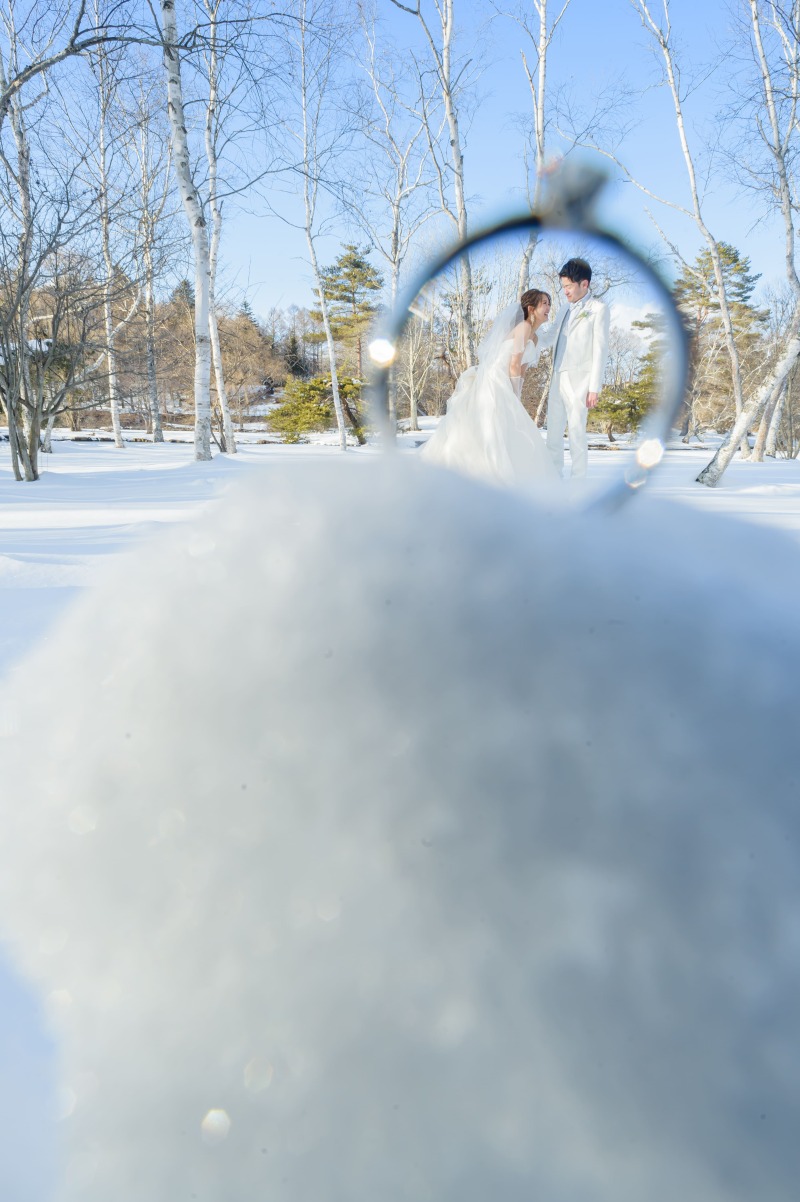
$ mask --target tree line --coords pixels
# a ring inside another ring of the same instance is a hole
[[[210,458],[213,442],[233,454],[245,403],[271,380],[325,379],[324,396],[343,449],[360,423],[355,386],[366,374],[363,339],[373,309],[393,304],[408,273],[447,240],[466,238],[471,228],[470,158],[465,136],[480,81],[480,64],[459,34],[475,15],[467,0],[390,0],[396,18],[390,29],[366,0],[291,0],[268,9],[249,0],[157,0],[0,0],[0,397],[16,479],[38,478],[38,456],[55,424],[105,409],[118,446],[135,420],[158,439],[164,414],[191,413],[196,457]],[[590,146],[640,192],[694,343],[693,377],[682,426],[685,439],[711,427],[726,437],[699,479],[714,485],[734,455],[798,454],[796,364],[800,353],[800,294],[796,250],[800,0],[739,0],[729,11],[724,103],[712,157],[691,119],[696,81],[668,0],[618,0],[619,38],[645,37],[653,48],[653,79],[672,115],[684,173],[669,196],[659,194],[626,163],[626,130],[613,111],[631,97],[582,98],[551,86],[553,55],[570,54],[570,23],[581,0],[509,0],[509,7],[492,6],[492,20],[519,53],[520,92],[528,102],[518,180],[534,209],[551,159]],[[303,232],[315,295],[307,309],[255,319],[225,287],[224,232],[238,205],[282,217]],[[474,362],[481,331],[480,282],[469,256],[460,257],[448,336],[405,348],[416,366],[398,365],[392,392],[393,416],[414,425],[420,409],[436,412],[454,372]],[[756,304],[750,261],[710,226],[707,197],[721,176],[734,181],[755,211],[777,222],[776,258],[784,264],[784,283]],[[646,406],[658,351],[658,331],[646,327],[618,336],[608,371],[605,420],[608,431],[635,424]],[[520,291],[536,276],[541,248],[533,235],[513,268]],[[658,218],[666,208],[681,215],[701,253],[687,254]],[[325,264],[321,237],[340,230],[344,250],[335,264]]]

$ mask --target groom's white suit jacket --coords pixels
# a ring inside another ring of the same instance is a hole
[[[608,354],[610,316],[608,306],[599,299],[589,296],[582,305],[572,306],[568,303],[563,305],[552,324],[552,330],[544,339],[543,346],[554,347],[555,359],[555,374],[566,372],[573,391],[600,393]]]

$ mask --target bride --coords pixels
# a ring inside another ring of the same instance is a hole
[[[447,405],[447,413],[421,452],[424,459],[497,484],[515,487],[539,487],[557,482],[559,475],[551,460],[543,437],[520,401],[525,369],[537,362],[543,344],[536,331],[549,319],[552,298],[545,292],[533,289],[524,292],[520,300],[501,312],[478,348],[479,365],[468,369],[461,375]]]

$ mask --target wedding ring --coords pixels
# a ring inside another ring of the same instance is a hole
[[[474,363],[474,348],[496,313],[523,290],[513,265],[532,250],[530,275],[523,287],[553,287],[555,254],[580,254],[585,244],[596,262],[617,264],[616,279],[593,278],[592,294],[606,289],[619,344],[627,333],[640,342],[642,358],[657,364],[649,380],[651,405],[623,453],[611,438],[607,445],[615,451],[618,470],[604,470],[595,487],[572,490],[576,504],[614,509],[640,490],[662,461],[674,425],[684,403],[689,371],[689,338],[668,284],[655,266],[624,237],[610,229],[596,217],[595,202],[606,176],[590,166],[563,165],[547,177],[545,199],[539,212],[508,217],[482,229],[441,253],[414,279],[393,310],[378,320],[367,348],[374,369],[370,385],[373,418],[388,452],[396,449],[396,404],[417,387],[410,377],[413,339],[426,330],[430,343],[425,353],[426,386],[430,394],[432,373],[437,376],[439,392],[432,403],[442,406],[461,372]],[[628,385],[618,387],[620,411],[636,402],[636,389]],[[606,386],[600,398],[613,411],[613,390]],[[467,295],[462,285],[463,278],[472,281]],[[470,346],[456,344],[465,343],[464,330],[469,330]],[[550,247],[552,262],[545,262]]]

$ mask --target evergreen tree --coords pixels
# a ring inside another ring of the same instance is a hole
[[[362,337],[378,309],[373,296],[383,287],[383,275],[368,261],[368,248],[360,249],[354,244],[345,244],[344,251],[332,266],[322,269],[323,289],[330,308],[330,318],[335,339],[353,347],[355,351],[357,378],[362,379]]]
[[[281,404],[271,411],[268,421],[271,428],[281,434],[285,443],[297,443],[305,440],[310,433],[331,428],[334,423],[334,411],[331,382],[331,375],[304,381],[293,379],[287,381]],[[340,394],[345,414],[360,444],[366,441],[363,429],[363,420],[359,411],[360,381],[347,377],[339,377]]]
[[[664,322],[658,314],[648,314],[644,320],[632,322],[632,327],[637,330],[650,331],[653,336],[649,339],[647,349],[641,359],[634,378],[628,382],[602,389],[598,403],[591,412],[592,422],[604,426],[609,440],[614,442],[613,429],[635,432],[649,412],[658,402],[660,387],[661,365],[666,346],[663,336]]]
[[[185,306],[190,312],[194,313],[195,301],[195,295],[193,286],[187,278],[183,278],[175,287],[170,297],[170,301]]]
[[[295,331],[291,330],[286,341],[284,353],[284,360],[287,369],[292,376],[306,378],[310,373],[308,361],[302,350],[299,340]]]
[[[701,317],[718,312],[719,304],[711,254],[705,249],[698,256],[691,268],[684,268],[675,284],[674,293],[676,304],[685,312]],[[718,245],[723,267],[723,277],[729,303],[740,310],[740,316],[744,316],[745,308],[751,314],[760,313],[749,304],[760,275],[750,272],[750,259],[741,255],[732,245],[722,242]]]
[[[662,364],[667,347],[664,336],[665,324],[661,316],[654,314],[648,314],[643,321],[633,321],[632,326],[636,330],[650,331],[652,335],[648,342],[648,347],[643,357],[634,381],[629,385],[626,399],[627,413],[630,429],[635,431],[658,402],[661,384]]]
[[[726,423],[732,392],[731,364],[725,348],[718,293],[710,253],[705,250],[700,253],[692,266],[684,268],[674,285],[674,297],[695,340],[691,392],[694,407],[705,421]],[[760,276],[751,272],[750,259],[725,242],[719,244],[726,293],[731,311],[735,339],[742,367],[743,383],[747,381],[749,367],[760,343],[768,312],[755,306],[751,300]]]

